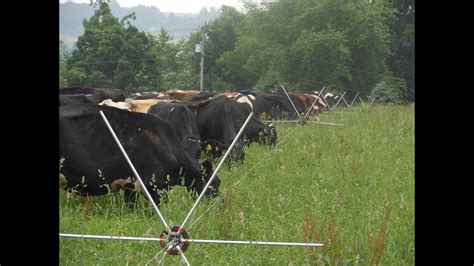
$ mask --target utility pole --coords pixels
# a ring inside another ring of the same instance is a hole
[[[205,31],[203,31],[202,34],[202,38],[200,47],[201,59],[200,68],[201,66],[200,77],[200,90],[202,93],[203,89],[203,83],[204,65],[204,58],[205,40]]]

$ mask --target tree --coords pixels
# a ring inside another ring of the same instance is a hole
[[[390,25],[392,34],[394,38],[392,45],[392,54],[388,60],[388,65],[391,72],[396,76],[402,78],[406,81],[406,93],[403,97],[409,101],[414,101],[414,93],[415,87],[414,78],[415,74],[414,72],[415,56],[414,52],[415,46],[415,30],[414,26],[415,12],[415,5],[414,0],[391,0],[392,5],[397,9],[394,21]]]
[[[324,85],[339,88],[348,83],[351,79],[350,71],[347,66],[351,56],[346,37],[343,32],[328,30],[329,31],[311,32],[305,30],[292,46],[290,52],[289,66],[291,66],[287,71],[287,80],[297,87],[304,88],[318,88]]]
[[[134,13],[128,15],[119,20],[113,16],[107,3],[103,1],[90,19],[83,22],[85,30],[83,35],[78,37],[77,48],[73,52],[67,63],[72,80],[80,86],[94,86],[119,88],[126,91],[145,90],[154,90],[163,89],[162,82],[164,72],[160,71],[163,65],[174,60],[162,60],[163,54],[160,47],[166,45],[165,42],[170,40],[169,36],[163,41],[157,40],[152,36],[139,31],[130,21],[135,19]]]
[[[68,76],[66,65],[66,61],[67,53],[65,47],[65,46],[62,40],[60,40],[59,43],[60,48],[59,53],[59,86],[60,88],[67,87],[68,85],[68,81],[67,74]]]

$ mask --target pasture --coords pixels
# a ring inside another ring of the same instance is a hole
[[[224,166],[218,174],[221,180],[220,195],[214,199],[204,198],[186,228],[193,239],[251,240],[256,241],[313,242],[324,243],[325,247],[306,248],[302,247],[275,247],[244,245],[191,244],[185,254],[192,265],[372,265],[414,265],[414,106],[405,106],[372,106],[359,109],[343,109],[354,114],[323,113],[320,121],[343,123],[343,127],[312,124],[277,124],[279,143],[275,149],[254,144],[245,148],[246,156],[244,163],[235,165],[230,169]],[[137,210],[133,211],[124,206],[122,194],[91,198],[91,205],[85,204],[84,198],[59,191],[60,233],[158,237],[163,230],[163,226],[150,204],[142,196]],[[157,242],[125,241],[67,238],[60,238],[60,265],[144,265],[161,249]],[[180,225],[191,207],[194,199],[185,192],[184,187],[176,186],[169,193],[170,202],[161,205],[160,209],[170,225]],[[167,255],[164,261],[164,265],[178,265],[182,257]]]

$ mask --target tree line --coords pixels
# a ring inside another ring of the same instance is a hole
[[[78,37],[77,48],[71,52],[60,52],[60,87],[71,86],[92,86],[117,88],[127,91],[159,91],[171,89],[199,89],[200,54],[195,52],[195,45],[199,43],[204,32],[206,37],[205,43],[204,86],[205,90],[259,90],[266,91],[279,90],[281,83],[290,90],[317,90],[325,86],[334,91],[348,91],[359,92],[365,96],[377,94],[389,94],[396,102],[414,101],[414,0],[352,0],[281,0],[277,2],[266,2],[258,4],[252,1],[244,1],[245,12],[240,12],[231,7],[223,6],[219,17],[205,24],[197,31],[191,34],[190,39],[173,42],[166,30],[162,29],[158,36],[140,31],[133,24],[136,15],[132,13],[119,20],[112,14],[107,1],[100,1],[93,16],[84,22],[84,34]]]

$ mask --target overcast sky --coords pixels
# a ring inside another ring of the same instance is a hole
[[[121,7],[130,7],[139,5],[154,6],[160,9],[161,12],[189,13],[197,13],[204,7],[212,7],[210,6],[219,7],[222,5],[232,6],[240,11],[243,5],[237,0],[117,0]],[[69,0],[69,2],[81,3],[90,3],[90,0]],[[60,3],[68,2],[67,0],[60,0]]]

